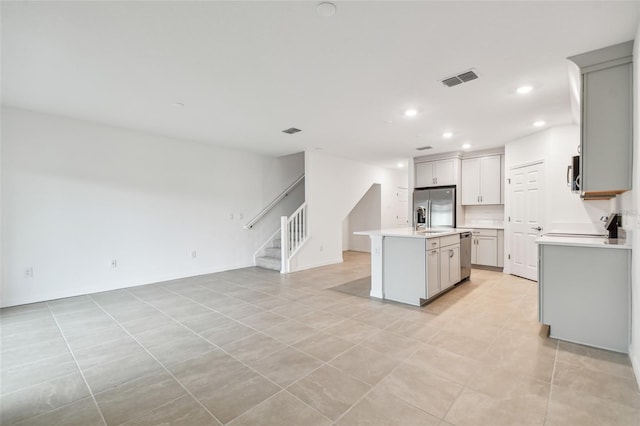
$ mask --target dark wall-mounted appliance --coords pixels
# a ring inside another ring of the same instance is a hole
[[[575,193],[580,193],[580,156],[573,156],[571,160],[571,164],[567,168],[567,186],[570,187],[571,191]]]

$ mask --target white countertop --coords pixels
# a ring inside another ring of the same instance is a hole
[[[627,240],[609,239],[605,237],[594,237],[582,236],[576,235],[578,236],[542,236],[536,240],[536,244],[559,245],[582,247],[608,248],[613,249],[631,249],[631,242],[628,238]]]
[[[456,229],[493,229],[504,230],[504,225],[487,224],[464,224],[466,225],[461,225]]]
[[[380,236],[398,237],[419,238],[425,239],[458,234],[469,230],[468,229],[450,228],[426,228],[426,233],[416,231],[416,230],[411,227],[404,227],[402,228],[394,228],[377,230],[357,231],[352,234],[357,235]]]

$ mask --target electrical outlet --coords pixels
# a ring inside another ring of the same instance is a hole
[[[25,278],[32,278],[33,276],[33,268],[31,267],[29,267],[25,269],[24,274]]]
[[[191,257],[195,259],[197,257],[197,253],[196,250],[193,250],[191,253]]]
[[[323,252],[323,245],[320,245],[319,250],[321,252]]]
[[[112,259],[111,262],[111,268],[116,268],[117,266],[117,261],[116,259]]]
[[[244,218],[244,217],[243,213],[239,213],[238,216],[239,220],[243,220]]]
[[[233,213],[229,213],[229,220],[233,220],[234,219],[234,215]]]

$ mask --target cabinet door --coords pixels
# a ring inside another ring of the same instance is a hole
[[[431,186],[435,186],[434,171],[434,162],[428,162],[426,163],[418,163],[415,168],[416,182],[415,186],[418,188]]]
[[[593,191],[626,190],[631,188],[632,160],[632,65],[628,63],[583,74],[582,126],[581,178],[581,191],[586,192]]]
[[[460,248],[458,244],[457,246],[451,246],[441,249],[440,254],[441,261],[440,262],[441,271],[440,280],[440,290],[443,291],[460,281]]]
[[[500,155],[491,156],[483,157],[482,156],[480,180],[481,184],[480,199],[481,204],[501,204],[501,160]]]
[[[480,204],[480,158],[474,158],[472,159],[468,159],[462,160],[461,193],[461,201],[462,205],[475,205]]]
[[[450,258],[450,270],[451,286],[459,282],[461,278],[460,250],[460,246],[459,245],[452,248],[452,254]]]
[[[476,237],[472,237],[471,254],[471,263],[474,264],[478,264],[477,261],[477,239]]]
[[[479,265],[493,266],[497,266],[497,237],[486,237],[480,236],[475,238],[477,242],[476,247],[476,264]]]
[[[439,255],[439,250],[436,249],[427,251],[427,294],[428,298],[432,297],[440,292]]]
[[[435,184],[439,186],[446,185],[454,185],[455,183],[454,168],[454,162],[456,160],[450,159],[448,160],[443,160],[435,162],[434,169]]]
[[[449,267],[450,259],[450,252],[449,248],[440,248],[440,289],[441,291],[449,287],[450,279],[450,265]]]

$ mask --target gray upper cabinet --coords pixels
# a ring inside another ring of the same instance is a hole
[[[632,125],[633,121],[632,76],[632,55],[633,41],[624,43],[568,58],[580,67],[582,78],[581,111],[581,137],[580,182],[581,196],[585,199],[607,199],[632,188]]]

